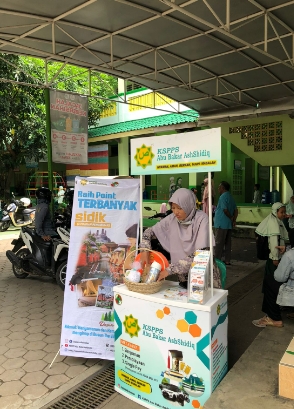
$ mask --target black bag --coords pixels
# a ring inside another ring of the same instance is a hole
[[[269,257],[270,249],[269,251],[268,240],[268,236],[262,236],[255,232],[256,244],[257,254],[257,258],[260,260],[267,260]]]

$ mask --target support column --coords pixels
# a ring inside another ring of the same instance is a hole
[[[119,143],[118,144],[118,165],[119,175],[122,176],[129,176],[129,137],[124,137],[126,138],[121,138]]]
[[[197,182],[196,175],[198,174],[194,173],[189,173],[189,188],[195,188],[197,183],[195,182]]]
[[[259,183],[258,170],[258,162],[255,161],[254,164],[254,174],[255,184],[258,183]]]
[[[47,146],[48,168],[48,185],[49,189],[53,192],[53,183],[52,154],[51,133],[51,129],[50,108],[50,92],[49,88],[45,88],[44,91],[45,104],[46,116],[46,128]],[[54,202],[52,199],[51,203],[50,208],[52,215],[54,214]]]

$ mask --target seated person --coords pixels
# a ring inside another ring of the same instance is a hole
[[[36,193],[37,201],[35,220],[35,228],[37,235],[41,236],[44,241],[50,241],[52,236],[58,236],[54,228],[53,223],[51,218],[50,209],[49,205],[51,201],[52,194],[51,190],[45,187],[37,189]]]
[[[151,239],[157,239],[163,248],[170,253],[171,259],[171,263],[167,269],[161,271],[158,280],[163,279],[172,274],[177,274],[180,285],[186,288],[190,267],[194,257],[194,252],[199,249],[205,249],[209,247],[209,225],[208,216],[202,211],[196,209],[196,201],[195,194],[190,190],[183,188],[179,188],[173,195],[170,200],[172,213],[163,219],[154,226],[145,230],[139,247],[146,250],[151,249]],[[149,252],[142,250],[141,261],[142,265],[149,264]],[[217,288],[221,288],[220,277],[217,277]]]

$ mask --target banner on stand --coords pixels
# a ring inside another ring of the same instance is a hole
[[[123,283],[123,268],[129,268],[133,260],[135,253],[128,257],[131,252],[137,248],[140,213],[140,192],[139,179],[91,178],[76,177],[67,272],[64,299],[60,351],[60,355],[90,358],[114,359],[114,323],[113,300],[113,286]]]
[[[136,175],[164,174],[179,173],[202,172],[208,172],[221,171],[221,128],[213,128],[204,130],[185,133],[158,136],[147,138],[135,138],[131,140],[131,174]]]
[[[88,106],[87,97],[55,90],[50,90],[50,107],[51,129],[52,159],[53,162],[70,164],[88,164]]]

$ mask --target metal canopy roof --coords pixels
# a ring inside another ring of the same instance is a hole
[[[259,102],[294,97],[294,1],[287,0],[98,0],[0,0],[0,52],[35,56],[74,64],[108,73],[140,84],[170,97],[203,114],[224,110],[228,112],[237,108],[256,107]]]

